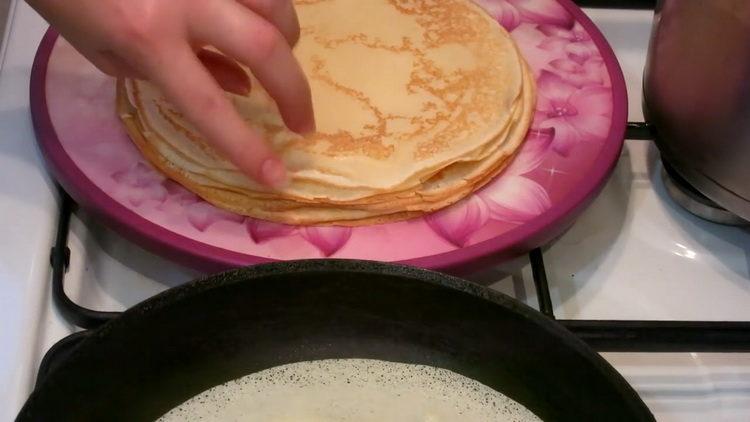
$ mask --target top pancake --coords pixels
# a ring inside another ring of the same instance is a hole
[[[290,132],[284,126],[275,104],[255,79],[252,93],[245,97],[228,94],[246,121],[266,136],[289,167],[290,185],[271,196],[325,203],[364,200],[370,196],[413,189],[452,164],[462,162],[481,162],[503,146],[513,117],[524,104],[521,98],[524,81],[523,62],[508,34],[490,16],[469,0],[295,0],[303,33],[295,52],[310,82],[318,132],[304,137]],[[205,144],[194,128],[146,81],[127,81],[124,92],[138,119],[143,137],[155,144],[169,144],[157,150],[166,161],[190,168],[189,172],[236,190],[263,192],[263,188],[240,173],[231,163]]]

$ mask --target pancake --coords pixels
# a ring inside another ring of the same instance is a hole
[[[167,175],[216,206],[237,213],[280,223],[300,225],[335,225],[356,226],[387,223],[411,218],[440,209],[456,202],[488,183],[508,165],[524,139],[533,115],[534,96],[533,81],[530,73],[525,72],[526,86],[533,88],[525,90],[523,97],[523,106],[517,109],[511,126],[503,135],[506,148],[496,148],[488,160],[456,163],[447,167],[433,177],[420,183],[416,189],[374,196],[362,201],[355,201],[344,204],[336,203],[330,204],[313,200],[286,199],[270,193],[249,191],[223,184],[199,174],[186,171],[190,166],[183,161],[180,166],[169,162],[141,134],[144,129],[134,127],[138,123],[130,117],[123,118],[133,140],[150,162]],[[126,96],[120,95],[120,108],[127,109],[128,103],[121,100]],[[173,151],[173,157],[180,157],[179,151]]]
[[[333,224],[350,226],[395,221],[410,218],[448,206],[480,188],[505,168],[521,145],[533,116],[535,88],[530,72],[508,33],[471,0],[369,0],[296,0],[302,35],[294,51],[311,83],[318,132],[302,137],[286,129],[272,99],[247,69],[254,89],[247,97],[226,93],[248,124],[263,134],[287,165],[290,182],[283,190],[271,191],[249,179],[204,142],[192,125],[147,81],[118,80],[118,110],[130,136],[147,159],[162,172],[212,204],[243,215],[289,224]]]
[[[266,192],[259,187],[255,188],[247,187],[252,183],[243,175],[233,169],[206,168],[204,163],[195,159],[194,151],[186,150],[185,147],[174,141],[174,137],[166,137],[145,127],[142,120],[136,119],[136,124],[140,133],[144,134],[145,140],[162,155],[166,157],[178,167],[192,173],[200,174],[222,186],[233,188],[260,197],[282,197],[299,201],[315,203],[321,202],[336,203],[371,202],[371,198],[383,193],[401,192],[407,189],[378,190],[363,187],[357,188],[335,188],[336,197],[325,196],[331,193],[332,186],[316,181],[304,180],[296,180],[293,184],[296,189],[305,192],[305,196],[296,195],[288,191],[276,192]],[[139,88],[128,81],[125,86],[125,91],[136,96],[130,100],[135,103],[136,107],[129,107],[126,103],[121,105],[121,114],[125,120],[137,113],[140,103],[137,99]],[[506,136],[514,121],[509,120],[508,124],[493,142],[478,151],[486,156],[497,151],[499,142],[505,141]],[[444,168],[438,168],[431,174],[414,176],[407,186],[412,190]],[[522,111],[524,105],[519,99],[511,109],[512,115],[517,117]],[[475,162],[480,161],[463,158],[450,165],[465,162]]]
[[[481,383],[451,371],[428,366],[362,359],[341,359],[294,363],[269,369],[240,378],[212,388],[184,402],[161,417],[157,422],[182,421],[236,421],[245,420],[275,422],[288,421],[337,421],[341,422],[412,421],[444,422],[451,421],[496,422],[536,422],[541,420],[536,415],[519,403]]]

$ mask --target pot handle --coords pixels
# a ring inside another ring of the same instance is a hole
[[[40,385],[54,368],[67,359],[79,343],[90,335],[93,329],[120,315],[120,312],[104,312],[92,310],[81,306],[72,301],[67,295],[64,289],[64,279],[70,264],[70,250],[67,244],[70,220],[75,204],[72,199],[62,188],[58,188],[60,199],[60,208],[55,243],[51,250],[50,259],[50,264],[52,268],[52,297],[55,305],[66,320],[86,330],[74,333],[58,341],[46,352],[39,366],[36,379],[36,386]]]
[[[67,245],[70,219],[74,208],[74,201],[63,189],[59,189],[61,202],[55,244],[51,250],[50,263],[52,267],[52,295],[54,303],[66,320],[82,328],[89,329],[95,328],[120,315],[120,312],[105,312],[92,310],[81,306],[72,301],[64,291],[64,279],[70,263],[70,250]]]

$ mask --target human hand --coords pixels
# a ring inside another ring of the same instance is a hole
[[[234,62],[202,48],[210,45],[249,67],[263,86],[275,100],[286,124],[291,130],[302,133],[314,130],[314,119],[309,85],[291,49],[299,37],[299,26],[292,0],[26,0],[44,17],[81,53],[102,71],[112,76],[147,79],[158,86],[167,98],[189,119],[211,144],[242,171],[261,183],[277,187],[286,182],[286,172],[283,164],[260,135],[246,124],[221,89],[246,94],[251,88],[245,74],[233,70]]]

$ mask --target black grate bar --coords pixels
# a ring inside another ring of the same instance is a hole
[[[554,312],[551,300],[545,267],[544,264],[542,250],[538,248],[531,251],[529,255],[531,266],[533,279],[535,284],[540,311],[554,320]]]
[[[653,10],[656,4],[656,0],[575,0],[576,4],[581,7],[598,8],[625,9],[642,9]]]
[[[601,352],[750,352],[750,322],[710,321],[650,321],[574,320],[560,320],[559,322],[594,349]]]
[[[101,312],[85,308],[73,302],[66,294],[64,288],[64,279],[70,263],[70,251],[67,245],[70,221],[74,206],[74,202],[64,190],[59,189],[61,201],[55,244],[51,251],[52,279],[52,297],[56,306],[66,320],[79,327],[87,329],[97,327],[119,315],[119,312]]]
[[[627,124],[625,138],[635,140],[654,140],[655,137],[652,125],[644,122],[628,122]]]
[[[633,320],[629,321],[607,320],[558,320],[561,324],[598,351],[643,352],[750,352],[750,322],[702,321],[647,321]],[[53,269],[53,298],[55,305],[66,320],[82,328],[94,328],[118,316],[118,312],[100,312],[82,307],[74,303],[64,292],[64,278],[69,262],[70,251],[67,247],[69,225],[74,203],[66,193],[61,191],[61,204],[57,235],[51,257]],[[542,249],[534,249],[529,255],[536,290],[541,312],[554,319],[553,310],[543,256]],[[74,338],[82,338],[83,334],[78,334]],[[50,355],[59,355],[65,354],[56,352]],[[52,365],[49,361],[44,367]],[[47,361],[54,360],[52,356]]]
[[[601,352],[750,352],[750,322],[740,321],[654,321],[632,320],[557,320],[565,327],[576,335],[594,349]],[[554,319],[543,257],[542,249],[536,249],[528,253],[541,312]]]

